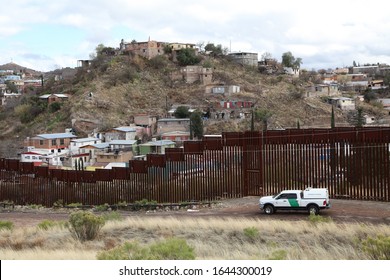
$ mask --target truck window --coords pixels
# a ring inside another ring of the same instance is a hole
[[[285,193],[280,195],[275,199],[287,199],[287,194]]]
[[[303,199],[304,195],[303,197],[303,191],[301,191],[300,194],[301,199]]]
[[[295,193],[290,193],[288,194],[287,195],[287,199],[296,199],[297,198],[297,194]]]

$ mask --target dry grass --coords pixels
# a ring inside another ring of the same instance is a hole
[[[359,242],[369,236],[374,237],[378,235],[390,236],[390,225],[369,225],[356,223],[342,224],[331,222],[323,222],[315,223],[308,221],[265,221],[256,219],[212,218],[179,218],[133,217],[119,221],[110,221],[104,226],[98,239],[81,243],[73,238],[66,228],[57,226],[45,231],[37,228],[15,228],[11,231],[7,230],[0,231],[0,259],[70,259],[95,259],[98,252],[109,249],[122,244],[126,241],[136,241],[142,244],[148,244],[154,241],[172,237],[185,239],[189,245],[194,246],[197,259],[296,259],[369,259],[360,249]],[[247,228],[253,228],[258,234],[250,237],[243,232]]]

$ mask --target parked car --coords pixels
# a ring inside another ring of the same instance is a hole
[[[309,214],[313,214],[318,215],[321,209],[327,209],[331,207],[331,202],[330,204],[328,189],[324,188],[307,188],[304,190],[285,190],[276,195],[272,196],[267,196],[259,198],[259,203],[260,209],[264,211],[267,214],[272,214],[279,210],[299,210],[308,211]]]

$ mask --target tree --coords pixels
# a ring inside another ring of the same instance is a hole
[[[6,81],[5,82],[6,86],[6,90],[10,91],[12,93],[18,93],[18,89],[14,82],[13,82],[9,80],[8,80]]]
[[[105,44],[100,43],[97,47],[96,45],[95,52],[96,53],[92,53],[89,55],[91,60],[95,59],[100,56],[104,48],[107,48],[103,45]]]
[[[194,65],[200,62],[202,60],[197,56],[195,54],[195,50],[193,49],[186,48],[184,49],[180,49],[182,50],[178,51],[177,59],[179,63],[181,66]]]
[[[261,61],[269,60],[273,58],[271,53],[267,52],[263,53],[261,57]]]
[[[365,122],[365,120],[363,114],[363,109],[362,107],[358,107],[353,117],[353,119],[352,121],[354,126],[360,128],[364,126]]]
[[[190,130],[193,134],[193,136],[199,139],[203,137],[203,123],[201,115],[201,112],[197,111],[195,112],[193,112],[190,116]]]
[[[331,119],[331,128],[335,128],[335,121],[334,108],[332,104]]]
[[[205,45],[204,41],[201,41],[196,44],[196,45],[199,49],[199,50],[201,53],[204,49],[204,45]]]
[[[205,51],[209,51],[211,52],[213,56],[220,56],[226,54],[228,52],[226,48],[223,49],[221,44],[215,45],[213,43],[209,43],[204,47]]]
[[[268,123],[270,118],[272,117],[273,113],[270,111],[266,109],[256,109],[254,112],[254,117],[256,121],[258,121],[262,122],[263,130],[266,131],[268,127]]]
[[[283,53],[282,58],[282,65],[285,67],[290,67],[294,69],[299,69],[301,64],[302,64],[302,58],[295,58],[290,51],[288,52]]]
[[[178,107],[177,107],[174,113],[175,118],[187,118],[191,115],[190,114],[188,107],[184,106],[180,106]]]

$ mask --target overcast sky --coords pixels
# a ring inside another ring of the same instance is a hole
[[[257,52],[260,60],[262,53],[268,52],[280,62],[283,52],[291,51],[294,56],[303,58],[302,68],[310,69],[333,68],[353,65],[353,60],[360,64],[371,63],[390,63],[390,13],[388,1],[376,0],[367,1],[355,0],[329,0],[325,1],[307,0],[255,0],[240,0],[236,1],[222,0],[137,0],[17,0],[2,2],[2,12],[0,16],[0,65],[11,62],[36,70],[47,71],[64,67],[76,67],[78,59],[88,59],[99,43],[112,47],[119,47],[120,39],[142,41],[153,40],[167,42],[197,43],[201,42],[219,44],[232,51]]]

